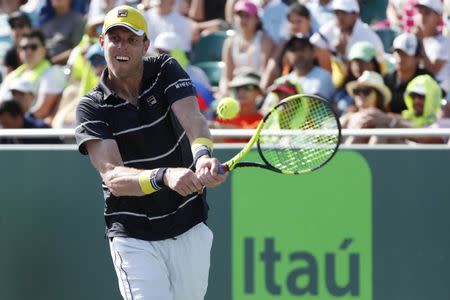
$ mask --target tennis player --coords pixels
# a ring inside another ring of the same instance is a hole
[[[203,299],[207,289],[212,233],[205,224],[208,208],[205,197],[204,187],[214,187],[225,181],[226,177],[217,173],[219,162],[210,156],[213,146],[206,122],[199,110],[192,82],[176,60],[166,55],[144,58],[149,46],[145,17],[137,10],[128,6],[118,6],[106,14],[102,34],[99,39],[108,65],[101,77],[99,85],[81,99],[77,109],[76,139],[81,153],[88,154],[93,165],[99,172],[103,181],[105,208],[106,231],[121,293],[124,299],[167,300],[196,300]]]

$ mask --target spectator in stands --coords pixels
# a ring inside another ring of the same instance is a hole
[[[371,117],[374,113],[378,116],[386,116],[383,120],[387,118],[386,110],[391,99],[391,93],[387,86],[385,85],[381,76],[379,73],[372,71],[365,71],[357,80],[350,82],[346,85],[347,93],[354,98],[354,105],[352,109],[341,116],[341,123],[343,128],[357,129],[366,128],[379,128],[388,127],[388,124],[379,123],[376,119]],[[369,144],[380,142],[376,137],[361,137],[349,136],[345,142],[346,144],[361,143],[371,143]]]
[[[149,53],[154,53],[155,51],[154,47],[153,47],[156,37],[163,32],[173,32],[177,33],[181,49],[189,54],[191,50],[195,35],[196,27],[196,23],[192,20],[180,14],[175,8],[175,0],[160,0],[158,5],[150,8],[146,13],[150,43]]]
[[[285,27],[283,27],[284,22],[286,19],[288,11],[288,6],[280,0],[260,0],[261,8],[261,16],[260,14],[263,29],[269,36],[275,44],[279,44],[284,36],[283,34]]]
[[[286,44],[292,36],[301,35],[305,37],[312,35],[311,26],[311,17],[308,9],[303,5],[296,2],[288,6],[288,13],[287,13],[285,25],[283,25],[283,39],[275,49],[275,54],[269,58],[268,62],[261,79],[261,88],[265,89],[273,83],[275,79],[290,72],[292,67],[287,60],[285,55],[286,51]]]
[[[11,31],[8,22],[9,15],[15,12],[20,10],[22,4],[24,4],[27,0],[0,0],[0,61],[3,61],[6,52],[14,43],[11,36]]]
[[[417,2],[418,16],[416,26],[416,34],[423,45],[421,53],[422,59],[425,69],[430,71],[439,83],[442,89],[448,94],[450,94],[450,38],[446,37],[439,31],[438,27],[441,21],[443,10],[443,6],[440,0],[420,0]]]
[[[263,30],[267,33],[272,40],[276,44],[280,43],[283,37],[283,31],[286,29],[283,25],[288,11],[288,7],[283,1],[279,0],[261,0],[257,1],[251,1],[256,4],[258,8],[258,14],[261,20]],[[226,4],[226,11],[227,21],[230,23],[234,23],[233,17],[234,7],[239,0],[228,0]]]
[[[216,117],[211,124],[213,128],[256,128],[259,122],[262,118],[262,115],[257,111],[261,102],[263,94],[259,86],[260,77],[255,70],[247,67],[243,67],[236,70],[233,78],[229,85],[232,89],[232,96],[240,102],[240,110],[237,116],[234,118],[226,120]],[[246,141],[241,139],[227,139],[226,142],[241,142]]]
[[[184,51],[180,48],[179,41],[177,34],[173,32],[163,32],[158,35],[155,40],[154,46],[158,54],[167,54],[175,58],[184,69],[191,79],[196,89],[200,110],[206,113],[211,103],[213,102],[214,98],[211,88],[210,82],[204,71],[198,67],[191,64]]]
[[[48,19],[45,23],[42,24],[41,28],[46,38],[46,43],[48,51],[48,55],[50,58],[52,63],[65,65],[73,48],[79,43],[83,35],[85,26],[85,22],[82,14],[71,7],[72,0],[49,0],[54,11],[54,15]]]
[[[37,97],[36,102],[31,109],[35,116],[42,119],[49,118],[45,121],[50,121],[57,109],[60,98],[65,86],[66,80],[61,68],[51,64],[46,58],[45,37],[41,31],[34,29],[29,33],[23,35],[19,43],[19,56],[23,64],[7,76],[1,85],[0,92],[0,102],[11,98],[10,87],[13,81],[23,78],[27,79],[34,85]]]
[[[439,123],[438,118],[441,107],[442,99],[442,91],[438,83],[429,75],[420,75],[411,80],[407,86],[404,99],[407,109],[402,112],[402,116],[395,114],[382,114],[374,112],[366,116],[366,122],[371,122],[378,126],[397,128],[412,128],[435,127],[442,127],[445,123]],[[445,138],[439,137],[410,137],[406,139],[395,139],[395,142],[437,143],[443,143]],[[392,139],[383,139],[384,142],[392,142]]]
[[[126,0],[90,0],[89,8],[87,16],[87,22],[89,22],[94,19],[94,20],[98,18],[100,16],[104,16],[108,11],[117,6],[118,6],[122,5],[126,3]],[[144,0],[143,3],[147,2]]]
[[[303,89],[299,83],[289,79],[290,78],[285,78],[276,81],[272,86],[268,88],[268,92],[259,111],[262,115],[266,115],[273,107],[285,98],[292,95],[299,94],[303,93]]]
[[[442,90],[436,81],[429,75],[420,75],[415,78],[408,84],[404,98],[407,109],[402,114],[403,118],[398,122],[396,127],[412,127],[416,128],[421,127],[441,127],[445,124],[441,123],[440,124],[438,119],[441,107],[442,99]],[[410,137],[407,141],[419,143],[445,143],[445,138],[441,137]]]
[[[207,21],[220,19],[221,20],[225,20],[224,11],[226,0],[180,0],[177,1],[178,7],[179,12],[183,15],[189,18],[198,22],[202,22]],[[141,3],[148,6],[148,2],[152,0],[145,0]]]
[[[334,18],[334,12],[333,14],[332,4],[333,0],[313,0],[311,1],[307,1],[305,4],[311,15],[312,24],[312,28],[313,32],[317,32],[321,26],[330,20]]]
[[[393,31],[398,33],[403,31],[404,25],[404,18],[408,17],[405,14],[405,5],[408,0],[389,0],[387,4],[386,11],[386,19],[378,21],[372,24],[372,28],[376,30],[385,29],[392,29]]]
[[[445,99],[441,101],[441,106],[440,111],[439,111],[437,120],[429,127],[432,128],[450,128],[450,102]],[[441,137],[438,137],[437,140],[438,143],[441,143],[441,138],[443,143],[447,143],[449,140],[449,136],[445,136]]]
[[[210,89],[210,83],[208,78],[204,71],[198,67],[191,65],[188,58],[185,53],[182,49],[177,35],[175,32],[163,32],[157,36],[154,43],[154,47],[157,51],[158,54],[168,54],[172,56],[177,59],[178,63],[183,67],[191,79],[201,83],[202,84]]]
[[[374,46],[370,43],[366,41],[361,41],[355,43],[351,48],[348,55],[348,62],[346,66],[345,77],[342,84],[340,84],[341,88],[338,88],[333,98],[333,103],[340,114],[346,111],[347,108],[353,104],[353,100],[345,88],[346,84],[359,78],[366,71],[373,71],[382,74],[383,57],[382,53],[377,54]]]
[[[36,93],[35,88],[32,83],[28,80],[24,78],[20,78],[13,81],[10,87],[10,91],[13,98],[15,100],[19,103],[21,107],[23,112],[29,112],[36,100]]]
[[[430,72],[420,67],[420,45],[416,35],[409,33],[403,33],[395,38],[393,45],[393,55],[395,63],[395,70],[391,73],[384,76],[384,81],[391,91],[393,95],[389,107],[391,112],[400,114],[406,107],[404,100],[404,93],[409,82],[418,75],[431,74]]]
[[[410,123],[410,127],[424,127],[430,125],[436,121],[439,112],[442,99],[442,91],[436,81],[429,75],[421,75],[414,78],[407,86],[404,98],[406,106],[406,110],[402,112],[403,119]]]
[[[101,75],[106,66],[105,58],[100,44],[97,42],[89,47],[85,55],[86,62],[84,67],[84,71],[80,85],[70,85],[65,88],[58,110],[52,121],[52,128],[74,128],[76,124],[75,114],[76,112],[76,108],[81,98],[84,94],[79,93],[86,93],[83,87],[85,85],[85,81],[92,81],[88,84],[93,84],[97,85]]]
[[[16,11],[19,11],[21,6],[25,4],[28,1],[26,0],[0,0],[0,8],[2,12],[8,15]]]
[[[348,56],[349,66],[349,71],[347,75],[347,82],[355,80],[361,76],[364,71],[374,71],[381,74],[383,73],[382,62],[383,64],[383,53],[377,53],[375,47],[370,43],[366,41],[362,41],[354,43],[350,50]]]
[[[25,13],[20,11],[15,11],[9,15],[8,22],[11,29],[11,33],[12,39],[14,44],[9,48],[5,54],[4,60],[3,64],[5,68],[4,76],[8,74],[14,70],[22,64],[19,57],[18,50],[18,43],[24,33],[29,33],[32,27],[31,22],[29,18]]]
[[[444,0],[444,6],[443,21],[444,25],[443,29],[443,33],[446,37],[450,38],[450,0]]]
[[[63,94],[69,93],[73,97],[75,91],[71,91],[75,89],[77,93],[74,97],[80,98],[88,92],[98,84],[98,77],[85,55],[91,46],[98,44],[98,39],[102,31],[104,19],[104,15],[99,15],[95,18],[92,18],[88,23],[86,27],[85,32],[80,42],[71,52],[65,68],[65,74],[68,75],[68,85]]]
[[[243,67],[249,67],[255,70],[259,73],[263,72],[274,47],[273,41],[270,38],[261,28],[261,22],[258,16],[258,9],[256,5],[249,0],[240,0],[235,3],[234,10],[234,18],[236,29],[236,35],[226,38],[223,48],[222,59],[225,63],[225,67],[220,84],[220,95],[226,95],[229,87],[229,83],[233,76],[234,70]]]
[[[331,20],[324,25],[311,37],[311,41],[317,48],[317,56],[320,66],[332,72],[333,81],[337,87],[342,83],[345,76],[345,64],[348,59],[348,55],[351,48],[357,41],[369,41],[375,48],[377,53],[384,53],[384,47],[381,40],[375,32],[366,24],[362,22],[359,16],[360,9],[357,0],[334,0],[332,6],[336,18]]]
[[[331,99],[335,92],[335,88],[331,80],[331,73],[315,64],[315,56],[314,47],[310,42],[309,38],[300,36],[293,36],[288,42],[286,46],[287,47],[286,56],[289,63],[293,68],[290,73],[276,80],[276,82],[283,81],[287,79],[301,86],[304,93],[317,95],[329,100]]]
[[[17,101],[13,100],[7,100],[0,103],[0,127],[7,129],[20,129],[43,128],[50,128],[42,119],[36,118],[33,114],[29,113],[24,113],[20,105]],[[57,144],[62,142],[58,139],[54,138],[0,138],[0,144]]]

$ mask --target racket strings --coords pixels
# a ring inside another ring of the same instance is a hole
[[[305,96],[299,96],[288,101],[282,104],[272,111],[266,120],[258,142],[261,153],[267,163],[284,172],[293,173],[299,173],[308,171],[319,167],[327,161],[334,153],[339,142],[339,125],[334,113],[328,105],[323,100]]]

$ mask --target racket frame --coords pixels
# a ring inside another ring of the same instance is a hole
[[[333,158],[337,151],[341,142],[341,126],[339,118],[328,102],[320,96],[304,94],[296,94],[298,95],[293,95],[286,98],[272,108],[263,118],[259,123],[253,135],[241,151],[225,163],[221,164],[220,173],[225,173],[231,171],[237,167],[257,167],[267,169],[276,172],[286,174],[302,174],[313,171],[321,167],[327,163]],[[336,145],[331,155],[324,161],[321,164],[311,168],[300,171],[288,171],[279,169],[271,165],[264,156],[259,142],[259,138],[266,121],[273,112],[277,110],[277,108],[281,106],[295,98],[301,97],[304,96],[317,99],[323,102],[330,110],[332,112],[337,124],[337,128],[338,133]],[[264,163],[241,161],[251,150],[256,142],[258,153]]]

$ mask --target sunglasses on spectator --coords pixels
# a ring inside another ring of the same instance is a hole
[[[20,46],[20,47],[21,50],[25,50],[29,49],[33,51],[36,51],[39,47],[39,45],[37,44],[26,44],[28,45],[24,45]]]
[[[361,88],[357,88],[353,89],[353,94],[355,95],[359,95],[366,96],[370,95],[373,90],[372,88],[368,87],[359,87]]]
[[[21,29],[27,26],[27,24],[22,22],[19,22],[11,24],[11,28],[14,29]]]

